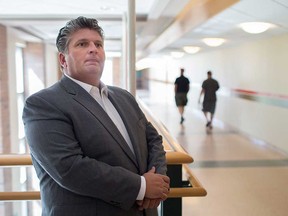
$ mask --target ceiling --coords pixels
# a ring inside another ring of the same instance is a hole
[[[206,46],[201,40],[206,37],[221,37],[227,41],[220,47],[230,46],[252,40],[288,33],[288,0],[136,0],[136,49],[139,56],[144,57],[151,55],[168,53],[171,51],[183,51],[183,46],[191,45],[201,47],[200,53],[214,49],[220,49]],[[105,33],[105,46],[106,52],[121,52],[123,30],[125,27],[121,19],[127,14],[129,0],[80,0],[60,0],[0,0],[0,23],[4,25],[12,27],[29,34],[48,43],[55,44],[55,39],[60,28],[64,26],[67,21],[80,15],[84,16],[97,18]],[[239,23],[254,21],[268,22],[274,24],[274,27],[261,34],[250,34],[246,33],[239,28]]]

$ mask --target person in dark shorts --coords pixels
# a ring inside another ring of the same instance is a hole
[[[216,96],[216,92],[219,88],[220,87],[218,81],[212,78],[212,73],[213,72],[209,71],[207,73],[208,78],[202,82],[202,89],[200,93],[199,100],[199,104],[201,100],[201,97],[204,93],[203,106],[202,110],[204,114],[207,121],[206,126],[207,127],[211,129],[212,129],[212,123],[215,111],[217,98]],[[209,114],[210,112],[210,116]]]
[[[176,78],[175,82],[174,83],[175,89],[174,87],[175,95],[175,99],[176,105],[181,116],[180,124],[182,124],[184,120],[183,113],[184,115],[184,108],[187,104],[188,100],[187,98],[187,94],[190,88],[190,82],[188,78],[183,75],[185,70],[182,67],[180,70],[180,77]]]

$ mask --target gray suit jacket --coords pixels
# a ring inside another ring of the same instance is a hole
[[[156,167],[156,173],[166,174],[165,154],[162,144],[162,138],[148,121],[131,94],[124,90],[116,87],[109,87],[109,98],[119,113],[126,127],[135,151],[135,156],[119,131],[103,109],[83,88],[68,78],[64,76],[58,83],[31,96],[26,100],[23,115],[26,137],[29,145],[34,166],[40,182],[42,206],[42,216],[118,216],[155,215],[156,209],[149,211],[139,211],[135,202],[141,183],[140,176],[149,170],[152,166]]]

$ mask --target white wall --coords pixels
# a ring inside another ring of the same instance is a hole
[[[216,51],[199,53],[195,55],[186,56],[179,60],[171,60],[167,61],[165,66],[161,68],[151,68],[150,76],[153,80],[161,74],[164,81],[168,75],[164,74],[168,72],[169,81],[174,83],[174,79],[179,75],[179,68],[184,66],[187,75],[192,83],[192,88],[189,94],[190,106],[197,108],[197,102],[199,95],[201,82],[206,78],[206,73],[209,69],[213,72],[213,76],[219,81],[221,88],[218,94],[218,100],[216,112],[216,118],[217,118],[245,133],[268,143],[288,153],[288,135],[287,131],[288,113],[288,108],[242,99],[230,94],[233,89],[242,89],[267,94],[288,96],[288,34],[284,35],[242,44],[236,47],[230,47]]]

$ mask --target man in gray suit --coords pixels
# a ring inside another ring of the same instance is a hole
[[[79,17],[68,22],[59,32],[56,43],[59,53],[59,61],[64,75],[58,83],[31,96],[26,100],[23,115],[26,136],[30,149],[33,162],[40,184],[43,216],[144,216],[157,215],[157,207],[161,201],[165,200],[169,192],[169,178],[165,175],[167,170],[165,155],[162,144],[162,139],[150,122],[148,122],[133,96],[125,90],[115,87],[107,86],[100,80],[104,66],[105,58],[103,31],[96,20],[83,17]]]

